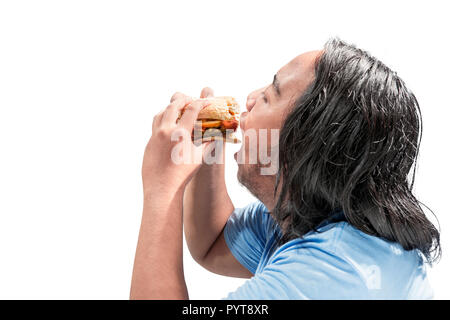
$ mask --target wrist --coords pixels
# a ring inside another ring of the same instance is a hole
[[[183,195],[185,187],[184,185],[175,181],[170,180],[162,181],[157,181],[157,179],[154,179],[148,183],[143,182],[143,187],[144,201],[156,200],[156,201],[160,202],[161,200],[166,202],[170,200],[174,199],[174,196],[179,195]]]
[[[180,187],[180,188],[173,187],[169,186],[165,186],[157,187],[151,186],[153,187],[144,187],[143,189],[144,201],[157,200],[157,201],[166,200],[172,200],[174,196],[181,193],[182,195],[184,189]]]

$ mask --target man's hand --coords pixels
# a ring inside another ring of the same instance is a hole
[[[191,134],[200,110],[210,103],[203,101],[195,101],[185,96],[174,97],[167,108],[154,117],[151,137],[145,151],[142,170],[144,193],[144,206],[133,271],[130,299],[188,299],[188,294],[183,272],[183,226],[182,207],[184,188],[191,178],[200,167],[202,162],[203,151],[208,143],[199,146],[194,144],[191,139]],[[179,159],[174,159],[173,149],[181,146],[174,154]],[[182,117],[178,120],[179,114],[185,108]]]
[[[198,114],[202,108],[210,104],[208,101],[194,101],[189,97],[179,94],[172,97],[170,105],[154,117],[152,128],[152,134],[145,151],[142,170],[144,193],[151,191],[155,188],[172,188],[176,189],[184,187],[196,171],[201,166],[203,153],[207,143],[196,145],[191,141],[191,136]],[[177,121],[179,114],[184,108],[184,112],[181,118]]]

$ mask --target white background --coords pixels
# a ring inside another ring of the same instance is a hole
[[[369,51],[399,73],[416,95],[422,108],[424,131],[415,189],[416,196],[434,211],[440,220],[442,235],[443,259],[429,271],[436,298],[450,298],[448,289],[450,263],[448,203],[449,113],[448,11],[444,1],[427,1],[425,6],[412,1],[327,1],[220,1],[23,1],[0,1],[0,298],[49,299],[127,299],[142,207],[141,181],[140,172],[143,150],[150,135],[152,116],[165,107],[175,90],[198,96],[203,85],[213,87],[218,95],[235,95],[243,105],[249,91],[269,83],[279,68],[300,53],[321,48],[328,38],[336,35]],[[191,299],[219,299],[238,287],[244,280],[216,276],[196,265],[185,250],[185,273]],[[232,157],[234,148],[228,148],[227,184],[235,206],[243,206],[254,200],[236,181],[236,166]]]

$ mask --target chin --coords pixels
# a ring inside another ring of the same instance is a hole
[[[241,184],[247,188],[248,184],[248,174],[247,174],[245,166],[243,164],[239,164],[238,167],[237,175],[237,179],[239,182]]]
[[[238,164],[237,179],[242,185],[242,174],[243,176],[242,171],[243,169],[241,164]]]
[[[254,186],[257,181],[257,170],[254,166],[250,165],[240,164],[238,167],[237,178],[240,184],[247,188],[252,194],[253,192]]]

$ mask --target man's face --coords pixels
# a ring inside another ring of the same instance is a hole
[[[258,198],[261,200],[266,194],[272,190],[275,179],[275,175],[261,175],[261,168],[267,166],[263,165],[260,157],[261,144],[260,136],[265,136],[267,140],[267,149],[270,152],[272,146],[277,145],[279,141],[271,141],[271,129],[280,130],[282,126],[284,118],[288,113],[293,104],[305,91],[314,78],[314,63],[321,51],[312,51],[300,55],[295,58],[277,72],[272,83],[260,89],[251,92],[248,96],[246,106],[248,111],[241,114],[240,125],[242,131],[243,141],[238,155],[243,158],[238,161],[238,180],[246,187]],[[256,155],[257,159],[256,164],[250,160],[252,155]],[[255,136],[258,137],[253,143],[249,140]],[[236,153],[235,158],[239,157]]]

